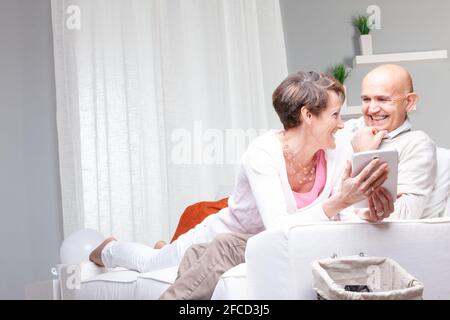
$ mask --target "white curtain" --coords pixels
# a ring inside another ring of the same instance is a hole
[[[121,239],[150,243],[160,239],[169,239],[184,208],[193,202],[216,199],[221,186],[230,186],[234,180],[235,165],[249,141],[261,130],[279,126],[271,104],[271,92],[287,73],[279,0],[52,0],[52,8],[57,96],[57,113],[64,226],[65,236],[81,228],[93,228],[107,235],[113,234]]]

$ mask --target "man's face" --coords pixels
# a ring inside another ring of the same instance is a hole
[[[390,132],[402,125],[405,120],[407,113],[406,109],[408,104],[406,100],[408,96],[407,92],[398,83],[397,85],[392,77],[390,78],[383,75],[375,75],[364,79],[362,85],[361,95],[362,111],[366,126],[374,127],[379,130],[386,130]]]

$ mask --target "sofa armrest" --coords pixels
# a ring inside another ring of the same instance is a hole
[[[79,290],[82,283],[90,279],[105,273],[120,269],[127,270],[123,268],[117,268],[111,269],[103,267],[100,267],[90,261],[86,261],[79,264],[59,264],[55,266],[56,272],[59,282],[62,300],[70,300],[74,298],[74,290]]]

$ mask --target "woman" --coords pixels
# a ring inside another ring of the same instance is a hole
[[[341,210],[375,193],[374,202],[386,212],[392,212],[392,200],[380,186],[387,179],[388,166],[375,159],[358,175],[352,179],[350,165],[347,161],[350,145],[347,141],[342,141],[336,131],[343,128],[343,123],[340,117],[340,109],[345,97],[343,86],[330,76],[313,72],[298,72],[286,78],[273,93],[273,104],[285,130],[273,130],[257,138],[252,142],[243,156],[234,190],[229,199],[228,206],[214,215],[210,215],[193,229],[179,237],[176,241],[159,249],[153,249],[141,244],[115,241],[110,237],[91,253],[91,260],[98,264],[108,267],[123,267],[141,272],[145,272],[178,265],[186,250],[193,244],[210,242],[220,233],[256,234],[266,229],[288,224],[335,219]],[[341,168],[346,168],[343,176]]]

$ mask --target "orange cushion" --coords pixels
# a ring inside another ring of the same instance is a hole
[[[181,216],[176,230],[171,242],[175,241],[180,235],[188,231],[204,220],[208,216],[215,213],[228,206],[228,198],[225,198],[218,201],[209,201],[199,202],[194,204],[187,207]]]

